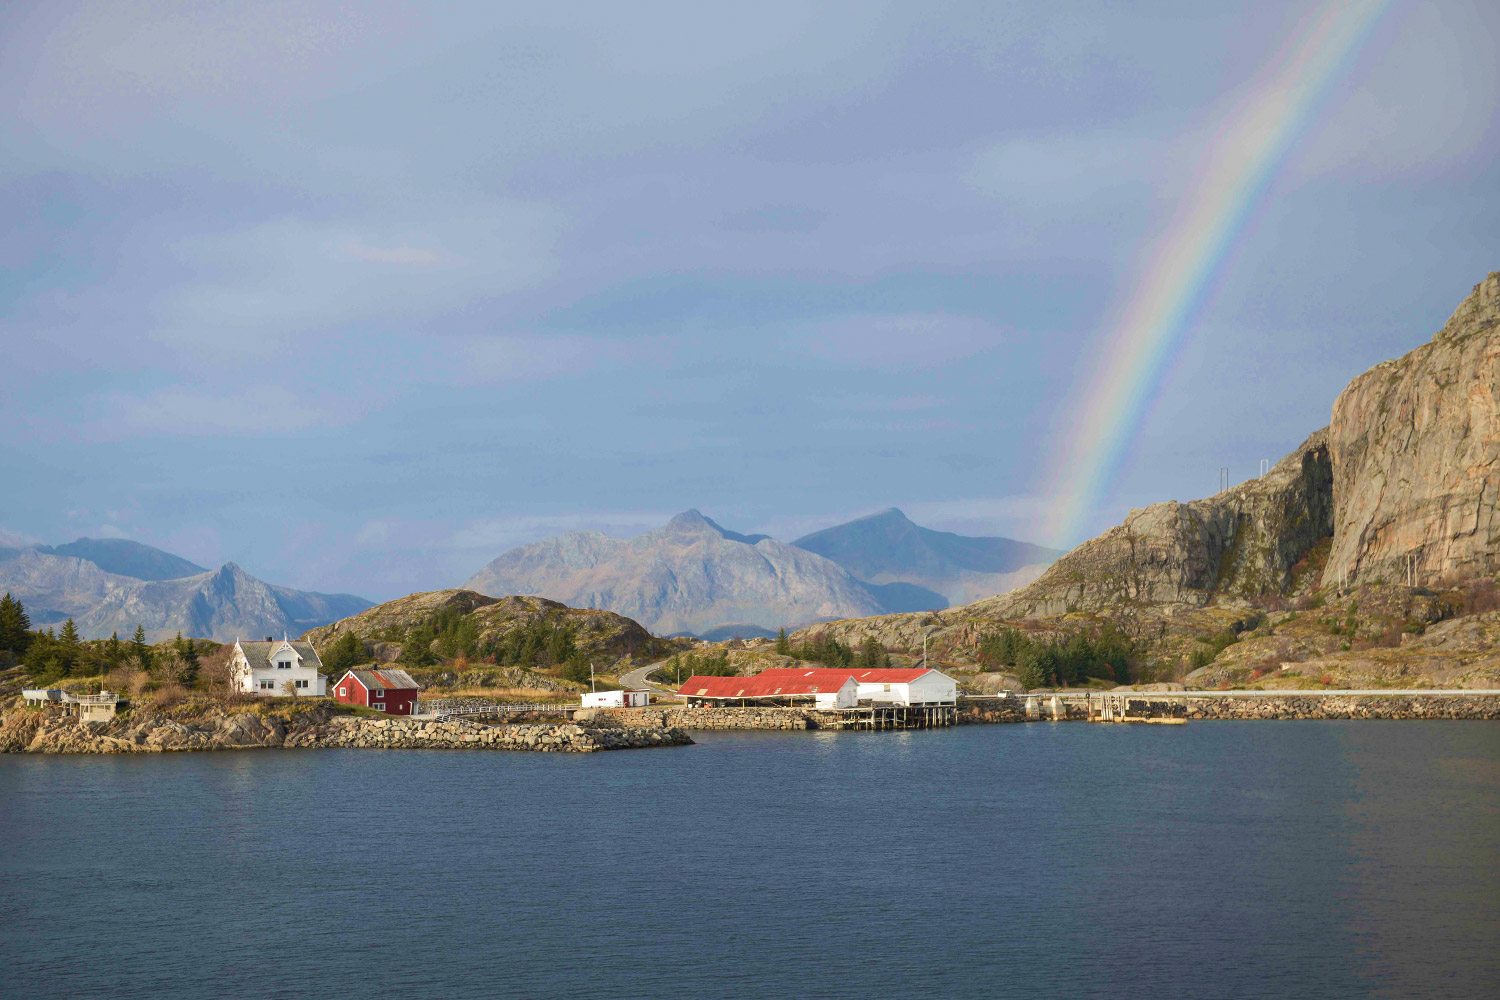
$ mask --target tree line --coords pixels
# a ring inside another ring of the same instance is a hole
[[[1107,626],[1092,634],[1078,633],[1062,638],[1036,639],[1019,630],[1009,628],[981,637],[977,649],[977,659],[987,669],[1012,668],[1025,689],[1049,686],[1066,686],[1087,678],[1098,678],[1127,684],[1134,650],[1132,643],[1114,627]]]
[[[157,677],[191,685],[197,678],[204,650],[194,640],[178,634],[166,647],[155,647],[148,642],[142,625],[138,624],[132,637],[122,641],[116,631],[105,640],[83,640],[72,617],[67,618],[58,629],[48,628],[35,631],[22,602],[7,593],[0,600],[0,662],[24,665],[30,674],[42,681],[60,680],[71,676],[86,677],[107,673],[121,667],[134,666]]]

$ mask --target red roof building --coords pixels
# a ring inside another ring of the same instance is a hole
[[[411,715],[415,713],[420,686],[402,669],[349,670],[330,687],[330,693],[336,701],[357,705],[394,715]]]
[[[751,677],[693,676],[681,685],[677,693],[691,705],[749,705],[754,704],[805,705],[820,708],[852,708],[857,702],[858,685],[849,671],[817,671],[817,677],[766,676],[770,671]]]

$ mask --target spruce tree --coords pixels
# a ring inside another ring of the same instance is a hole
[[[151,650],[147,642],[143,627],[139,622],[131,642],[131,655],[138,663],[141,669],[149,671],[151,664]]]
[[[792,655],[792,651],[790,641],[785,627],[781,627],[777,636],[775,650],[777,654],[788,656]]]
[[[9,654],[10,659],[19,660],[25,653],[31,641],[31,622],[21,602],[15,599],[7,592],[0,601],[0,655]]]
[[[104,653],[106,669],[112,670],[120,664],[123,655],[122,645],[115,630],[105,644]]]
[[[70,616],[65,622],[58,637],[59,645],[59,661],[62,674],[73,673],[79,665],[81,640],[76,625]]]

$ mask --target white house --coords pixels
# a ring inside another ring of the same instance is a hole
[[[617,691],[586,692],[582,696],[582,707],[646,707],[649,703],[649,692],[644,690],[621,690]]]
[[[321,660],[311,644],[301,641],[275,640],[268,638],[265,642],[236,640],[231,655],[230,665],[241,691],[271,696],[326,696],[326,678],[320,674]]]
[[[901,706],[953,706],[957,700],[957,683],[953,678],[934,669],[912,668],[883,668],[851,671],[858,684],[858,698],[863,702]]]

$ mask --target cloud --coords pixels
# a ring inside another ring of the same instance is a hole
[[[284,351],[307,333],[322,334],[356,323],[378,322],[382,326],[431,326],[443,314],[470,307],[473,300],[528,288],[552,274],[556,265],[549,248],[556,219],[544,205],[519,202],[492,202],[450,207],[418,224],[383,218],[314,221],[291,215],[232,231],[181,238],[170,248],[174,269],[183,276],[163,288],[155,300],[151,337],[161,343],[229,355],[266,355]]]
[[[267,380],[268,384],[230,384],[212,391],[175,387],[158,390],[142,396],[114,396],[109,403],[115,420],[102,429],[106,435],[121,430],[133,433],[157,433],[173,436],[259,435],[287,433],[346,422],[351,414],[312,401],[308,394]]]
[[[130,536],[116,525],[111,523],[103,523],[96,530],[96,537],[102,538],[121,539],[125,539]]]
[[[35,545],[43,544],[43,540],[35,535],[0,527],[0,547],[23,548]]]
[[[658,342],[644,337],[627,340],[561,333],[510,333],[444,339],[442,357],[434,360],[442,379],[458,384],[478,384],[522,380],[535,380],[582,374],[606,363],[614,365],[643,361],[654,352]]]

